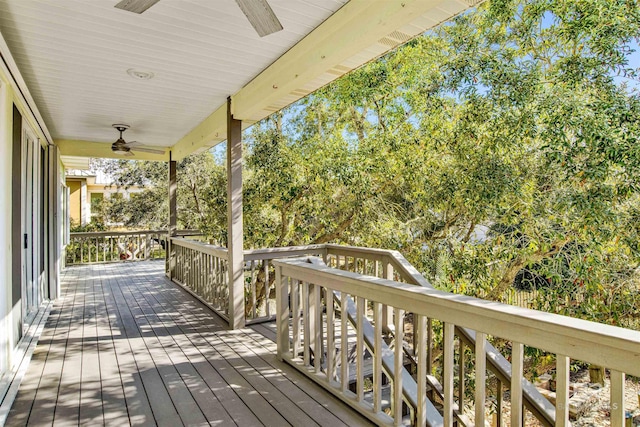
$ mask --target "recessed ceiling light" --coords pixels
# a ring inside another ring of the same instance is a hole
[[[127,70],[127,74],[131,76],[133,78],[139,80],[148,80],[154,77],[154,73],[151,72],[138,70],[132,68]]]

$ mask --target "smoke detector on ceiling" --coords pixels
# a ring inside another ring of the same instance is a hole
[[[139,80],[149,80],[154,77],[154,73],[152,72],[138,70],[131,68],[127,70],[127,74],[133,78]]]

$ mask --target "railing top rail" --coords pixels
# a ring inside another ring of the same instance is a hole
[[[309,263],[304,258],[274,261],[275,266],[281,269],[283,275],[316,284],[330,284],[330,288],[358,296],[365,296],[372,301],[383,301],[388,305],[506,339],[522,343],[547,351],[635,375],[640,376],[640,332],[550,313],[542,312],[440,291],[435,289],[411,285],[339,270]]]
[[[346,246],[331,244],[326,244],[325,247],[329,253],[336,253],[353,256],[360,254],[376,255],[382,261],[386,260],[392,263],[395,269],[405,276],[405,279],[410,279],[416,285],[432,288],[433,287],[419,272],[412,264],[408,262],[400,252],[393,250],[382,249],[362,247]]]
[[[165,230],[135,230],[131,231],[112,231],[90,232],[71,232],[69,237],[96,237],[125,236],[129,235],[152,234],[165,234],[168,232]]]
[[[228,255],[228,252],[227,248],[215,246],[209,244],[186,239],[182,237],[170,237],[169,239],[172,245],[180,246],[198,251],[224,259],[227,259]]]
[[[245,261],[269,259],[277,258],[283,255],[290,256],[301,256],[313,253],[322,253],[326,252],[325,247],[327,245],[319,244],[317,245],[294,246],[286,247],[266,248],[262,249],[248,250],[244,250],[244,257]]]

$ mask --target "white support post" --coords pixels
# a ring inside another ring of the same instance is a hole
[[[229,97],[227,113],[227,205],[228,239],[229,305],[228,313],[229,317],[229,325],[231,329],[243,328],[245,324],[244,307],[244,265],[243,242],[243,206],[242,183],[242,154],[241,121],[234,119],[231,113],[231,100]]]
[[[168,268],[167,275],[171,281],[175,276],[176,270],[176,249],[172,243],[171,238],[175,237],[177,229],[177,166],[176,161],[171,160],[171,153],[170,151],[169,170],[169,195],[169,222],[167,242],[165,247],[167,260],[168,260]]]
[[[49,286],[49,299],[54,300],[59,297],[59,266],[60,257],[59,230],[61,226],[59,219],[60,205],[60,179],[58,157],[58,149],[56,145],[47,146],[48,160],[48,207],[48,264]]]

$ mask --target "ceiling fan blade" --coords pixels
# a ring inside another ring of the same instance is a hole
[[[150,153],[155,154],[159,154],[163,155],[167,152],[164,150],[154,149],[143,147],[131,147],[131,150],[135,150],[136,151]]]
[[[160,0],[122,0],[114,6],[114,7],[135,13],[140,14],[144,12]]]
[[[282,25],[266,0],[236,0],[236,2],[260,37],[262,37],[274,33],[283,29]]]

